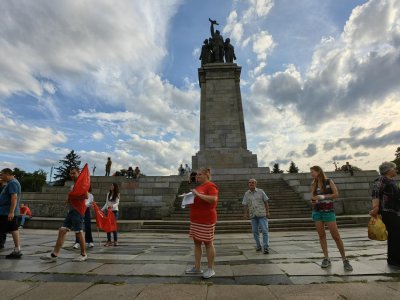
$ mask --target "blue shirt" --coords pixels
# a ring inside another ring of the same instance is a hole
[[[19,206],[21,195],[21,188],[20,184],[17,179],[13,179],[8,182],[1,192],[0,197],[0,215],[7,215],[10,213],[11,201],[11,196],[14,194],[18,195],[17,196],[17,203],[15,208],[14,213],[15,216],[19,215]]]

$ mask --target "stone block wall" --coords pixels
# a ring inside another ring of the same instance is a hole
[[[119,185],[121,194],[119,207],[121,219],[131,219],[135,220],[158,219],[167,216],[172,212],[173,206],[182,178],[179,176],[149,176],[143,177],[136,181],[122,177],[96,177],[91,177],[92,192],[95,200],[100,208],[105,204],[106,196],[111,184],[115,182]],[[64,217],[67,210],[66,200],[67,194],[70,189],[71,182],[67,182],[65,187],[44,187],[41,193],[23,193],[21,201],[28,204],[34,215],[42,217]]]

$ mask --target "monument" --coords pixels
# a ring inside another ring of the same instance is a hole
[[[247,148],[243,111],[240,87],[240,81],[241,67],[232,61],[236,58],[233,47],[230,43],[230,38],[223,44],[223,38],[218,30],[214,31],[214,25],[219,25],[216,21],[209,19],[211,24],[210,30],[211,34],[208,44],[205,40],[200,58],[202,65],[198,70],[199,82],[201,90],[200,121],[200,149],[192,159],[192,167],[195,169],[202,166],[209,167],[215,169],[238,168],[258,168],[257,156],[251,153]],[[222,62],[224,57],[227,62]]]

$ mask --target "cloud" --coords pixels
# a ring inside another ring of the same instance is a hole
[[[103,139],[104,137],[103,133],[99,131],[97,131],[92,134],[92,138],[97,141],[99,141]]]
[[[251,38],[253,41],[252,47],[253,51],[257,56],[257,59],[261,61],[265,61],[268,55],[272,52],[276,45],[272,37],[273,36],[268,33],[268,31],[261,31],[258,33],[254,34]]]
[[[370,155],[368,152],[356,152],[355,154],[354,152],[354,157],[366,157]]]
[[[248,0],[242,5],[246,7],[244,10],[238,7],[239,6],[237,2],[234,2],[233,9],[229,14],[227,18],[225,27],[223,29],[223,34],[230,36],[232,40],[242,46],[246,46],[249,42],[249,38],[243,41],[243,37],[246,29],[251,27],[251,25],[256,24],[260,18],[265,18],[268,14],[272,8],[274,4],[274,0]],[[261,44],[266,43],[270,43],[270,41],[266,40],[259,40],[256,44],[256,49],[266,47]],[[256,39],[257,35],[255,35],[252,39]],[[267,35],[266,39],[271,37]]]
[[[4,153],[22,153],[33,154],[44,150],[48,150],[58,144],[67,142],[67,136],[61,131],[55,131],[49,127],[45,127],[33,126],[6,114],[0,111],[0,151]]]
[[[333,162],[334,161],[347,160],[352,159],[352,156],[350,155],[345,154],[343,155],[336,155],[332,157]]]
[[[99,81],[99,74],[106,74],[109,79],[116,75],[115,70],[120,70],[120,76],[124,76],[126,69],[139,73],[155,69],[167,53],[164,45],[169,21],[176,11],[180,1],[147,1],[140,4],[134,1],[122,1],[114,4],[104,0],[96,1],[96,6],[90,1],[83,2],[62,0],[57,2],[40,0],[19,5],[11,2],[3,3],[0,13],[0,57],[7,57],[0,62],[0,95],[7,96],[19,92],[40,96],[53,89],[47,84],[41,84],[49,79],[60,84],[63,89],[88,80]]]
[[[354,9],[341,35],[335,39],[323,39],[315,49],[311,64],[306,73],[299,77],[286,70],[263,78],[263,85],[264,95],[278,105],[284,103],[293,105],[306,124],[311,125],[320,120],[322,115],[325,119],[342,115],[350,117],[358,113],[365,113],[371,104],[384,102],[392,95],[400,95],[400,88],[397,80],[400,76],[400,26],[396,23],[400,16],[400,9],[392,9],[398,6],[394,0],[382,1],[373,0]],[[253,85],[253,89],[262,82],[256,81]]]
[[[309,143],[311,144],[308,144],[307,148],[303,151],[303,155],[307,157],[311,157],[315,155],[317,152],[317,146],[315,144]]]
[[[293,150],[289,152],[286,154],[286,157],[291,159],[295,158],[299,158],[301,156],[295,151]]]

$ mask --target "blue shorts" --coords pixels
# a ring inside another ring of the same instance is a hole
[[[319,221],[326,222],[335,222],[336,220],[336,216],[335,212],[326,212],[316,211],[312,211],[312,220],[315,222]]]
[[[70,209],[65,219],[62,227],[75,232],[82,232],[83,230],[83,224],[84,220],[82,216],[74,209]]]

